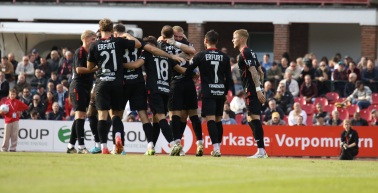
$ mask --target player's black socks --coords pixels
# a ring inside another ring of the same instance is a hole
[[[112,117],[113,131],[113,144],[115,144],[115,135],[118,131],[121,135],[122,144],[124,147],[124,140],[125,142],[124,136],[125,138],[124,126],[122,122],[120,117],[118,116],[114,116]]]
[[[174,139],[175,140],[180,139],[182,138],[181,129],[181,124],[180,117],[176,115],[174,115],[172,116],[171,127]]]
[[[97,116],[89,116],[88,118],[90,126],[92,133],[92,134],[94,137],[94,141],[96,142],[100,142],[99,135],[99,131],[98,133],[97,127],[98,121]]]
[[[108,140],[107,136],[109,131],[108,129],[108,125],[107,121],[103,120],[99,120],[98,122],[98,126],[99,138],[101,143],[107,143],[107,138]]]
[[[207,122],[208,130],[209,134],[212,142],[212,144],[214,144],[218,143],[218,133],[216,124],[214,120],[210,120]]]
[[[168,142],[172,142],[173,140],[172,130],[171,129],[166,119],[163,119],[159,121],[159,125],[164,136]]]
[[[190,119],[191,120],[193,129],[196,136],[197,141],[200,140],[202,140],[202,127],[201,122],[198,116],[199,115],[194,115],[196,116],[191,116]]]
[[[150,143],[148,142],[153,142],[152,135],[153,129],[151,123],[146,123],[142,125],[143,129],[145,133],[147,142]]]
[[[84,126],[85,120],[83,119],[76,119],[76,131],[78,140],[78,144],[80,145],[84,145]]]
[[[188,122],[182,122],[180,121],[181,124],[180,129],[180,133],[181,135],[180,136],[182,137],[184,133],[187,123]]]
[[[255,140],[257,143],[258,148],[262,148],[266,147],[264,145],[264,132],[262,126],[261,121],[257,119],[251,121],[251,125],[253,126],[253,133]]]
[[[155,147],[160,133],[160,127],[159,123],[153,123],[152,135],[152,139],[154,144]]]
[[[223,134],[223,127],[222,122],[216,122],[217,129],[218,133],[218,143],[221,143],[222,142]]]
[[[71,134],[70,138],[69,143],[73,145],[75,144],[77,139],[76,124],[76,120],[74,120],[74,121],[71,128]]]

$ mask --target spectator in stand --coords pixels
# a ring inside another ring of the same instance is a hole
[[[24,87],[22,94],[19,98],[20,101],[29,106],[33,101],[33,96],[30,91],[30,89],[26,87],[25,89]]]
[[[63,107],[65,107],[64,111],[65,115],[65,120],[74,120],[75,116],[75,110],[74,112],[73,107],[69,96],[65,101],[65,106]]]
[[[41,100],[41,101],[45,101],[47,97],[46,90],[44,86],[40,85],[39,85],[37,89],[36,95],[37,94],[40,96]]]
[[[342,121],[339,116],[339,112],[337,110],[333,110],[335,111],[332,111],[332,117],[328,122],[327,121],[328,125],[335,126],[339,126],[342,122]]]
[[[30,63],[28,56],[24,56],[22,62],[18,63],[17,67],[15,71],[15,74],[18,75],[25,72],[26,82],[30,83],[32,78],[33,78],[34,74],[34,67],[32,63]]]
[[[340,62],[338,64],[338,68],[334,70],[333,74],[334,86],[335,91],[337,91],[338,92],[341,97],[344,90],[346,83],[348,79],[348,76],[347,71],[344,64]]]
[[[329,126],[327,122],[325,121],[325,117],[322,116],[324,115],[319,114],[317,115],[314,116],[314,117],[316,121],[315,124],[312,125],[316,126]]]
[[[18,94],[18,96],[22,95],[22,92],[24,88],[28,88],[30,91],[30,84],[26,82],[26,79],[24,73],[20,73],[22,74],[18,75],[18,79],[16,85],[14,87],[16,90]]]
[[[47,114],[47,120],[64,120],[64,113],[63,111],[59,106],[57,102],[54,102],[52,108],[53,110]]]
[[[128,115],[126,119],[126,122],[136,122],[137,121],[135,117],[136,116],[130,115]]]
[[[323,110],[323,107],[321,103],[317,103],[316,105],[316,109],[317,113],[314,114],[313,118],[312,123],[315,124],[317,120],[316,121],[316,116],[320,116],[323,117],[324,121],[327,122],[330,120],[330,113],[327,112]]]
[[[237,123],[236,120],[230,117],[227,111],[223,111],[222,119],[221,120],[223,125],[231,125],[240,124],[242,123]]]
[[[30,118],[30,113],[33,111],[39,112],[38,113],[42,119],[45,119],[46,106],[45,105],[41,100],[39,95],[37,94],[36,93],[33,97],[33,101],[29,106],[28,111],[27,109],[28,114],[28,118]]]
[[[46,87],[47,83],[47,80],[43,77],[40,69],[36,69],[35,71],[35,75],[31,81],[30,86],[31,84],[31,91],[32,93],[36,93],[39,85],[40,86]]]
[[[297,117],[300,115],[303,119],[303,123],[306,123],[307,117],[307,113],[303,110],[301,108],[299,103],[297,102],[293,104],[294,109],[289,113],[288,119],[288,123],[290,126],[295,125],[298,123]]]
[[[282,71],[280,67],[279,68],[276,62],[273,62],[271,67],[268,71],[267,69],[267,77],[268,81],[269,81],[273,83],[275,87],[277,87],[278,83],[282,78]]]
[[[5,78],[10,85],[10,87],[13,87],[15,78],[14,77],[14,71],[12,63],[8,61],[8,57],[5,56],[1,58],[0,71],[4,72],[5,76]]]
[[[40,116],[39,116],[38,112],[32,111],[30,114],[31,119],[34,120],[41,120]]]
[[[278,88],[275,96],[274,97],[278,106],[284,111],[287,116],[292,109],[292,107],[294,103],[294,98],[291,94],[290,92],[286,91],[286,87],[285,84],[280,84]]]
[[[66,51],[64,56],[65,56],[61,61],[61,63],[59,63],[58,72],[59,75],[61,79],[64,79],[69,80],[71,78],[72,72],[73,60],[72,53],[70,51]]]
[[[48,82],[52,82],[54,85],[54,89],[59,83],[60,85],[61,81],[56,72],[52,72],[49,80],[48,81]]]
[[[234,97],[233,98],[230,104],[230,109],[237,114],[243,114],[246,110],[245,96],[245,92],[241,90],[242,91],[237,92],[236,96]]]
[[[303,116],[302,115],[298,115],[296,118],[296,124],[292,126],[306,126],[305,122],[303,120]]]
[[[225,102],[224,107],[224,111],[228,111],[227,112],[231,118],[235,119],[236,115],[235,112],[233,112],[230,108],[230,107],[229,103]]]
[[[360,69],[358,69],[356,64],[354,63],[356,62],[350,61],[348,64],[349,67],[347,71],[348,76],[350,73],[355,73],[357,76],[357,80],[361,80],[361,73]]]
[[[370,125],[374,126],[378,126],[378,111],[375,109],[374,108],[371,112],[371,118]]]
[[[300,75],[299,74],[298,84],[301,85],[302,85],[304,81],[304,77],[307,75],[310,75],[310,79],[313,80],[315,79],[315,70],[312,68],[311,61],[310,62],[307,58],[306,61],[306,62]]]
[[[372,104],[372,92],[370,88],[364,85],[365,84],[361,81],[357,81],[356,84],[356,88],[353,93],[346,98],[342,103],[351,102],[352,104],[356,104],[358,105],[360,110],[367,108]]]
[[[50,56],[51,58],[47,60],[48,63],[50,67],[51,73],[53,72],[57,73],[58,71],[60,57],[58,52],[56,50],[52,50],[50,54]]]
[[[333,57],[329,60],[328,64],[328,68],[332,71],[330,72],[335,72],[333,71],[337,69],[336,63],[337,65],[338,61],[335,60],[338,60],[334,57]]]
[[[55,87],[53,82],[48,82],[47,87],[47,91],[49,91],[53,93],[55,96],[56,94],[56,89],[55,88],[57,87]]]
[[[275,113],[272,113],[271,119],[266,122],[265,125],[286,125],[286,122],[281,119],[279,113],[277,112],[273,112]]]
[[[318,69],[319,67],[317,58],[314,58],[314,56],[311,60],[312,68],[314,69]]]
[[[321,63],[320,61],[319,67],[315,72],[315,78],[317,82],[316,83],[319,89],[318,92],[318,96],[325,96],[328,91],[329,93],[330,89],[330,84],[329,80],[331,79],[331,72],[327,67],[325,62],[323,60]]]
[[[263,61],[261,63],[262,67],[265,68],[266,72],[267,71],[271,68],[272,64],[270,61],[270,55],[268,54],[264,54],[263,59]]]
[[[36,69],[38,67],[39,63],[39,61],[37,62],[34,55],[30,54],[29,57],[30,64],[31,62],[33,64],[33,68]]]
[[[290,73],[291,75],[291,79],[298,81],[299,78],[302,70],[300,67],[299,68],[295,61],[291,61],[290,63],[290,67],[287,68],[285,72],[286,73]]]
[[[368,126],[368,122],[365,119],[361,118],[360,114],[359,112],[355,112],[352,119],[351,120],[351,125],[354,126]]]
[[[373,92],[377,92],[378,91],[377,86],[378,88],[377,80],[378,82],[378,68],[377,70],[374,66],[374,62],[372,60],[368,60],[366,69],[362,70],[362,80]]]
[[[46,79],[50,77],[51,75],[51,71],[50,66],[47,61],[46,58],[42,58],[44,57],[40,58],[40,63],[37,67],[37,69],[38,69],[42,70],[40,71],[44,73],[44,78],[46,78]]]
[[[236,92],[240,91],[238,90],[243,90],[242,82],[240,72],[240,70],[236,61],[235,58],[230,58],[231,68],[232,78],[234,83],[235,91]]]
[[[12,63],[14,71],[16,71],[17,65],[18,65],[18,61],[14,59],[16,58],[15,57],[13,53],[9,53],[8,56],[8,60]]]
[[[1,71],[0,72],[0,101],[3,97],[7,97],[9,94],[9,84],[6,80],[5,78],[5,74]]]
[[[359,142],[359,137],[357,131],[356,131],[351,128],[351,124],[349,120],[344,120],[343,125],[344,130],[341,134],[341,140],[340,138],[341,144],[341,149],[342,151],[339,159],[342,160],[353,160],[356,155],[358,154],[359,150],[358,146]]]
[[[344,90],[343,95],[340,96],[345,97],[346,97],[350,95],[354,92],[357,79],[357,75],[354,73],[350,73],[348,77],[348,81],[345,86]]]
[[[68,97],[68,92],[65,90],[64,89],[62,84],[58,84],[56,87],[56,95],[57,101],[59,105],[60,108],[64,109],[65,102]]]
[[[47,97],[45,101],[44,100],[44,104],[46,104],[46,114],[52,111],[52,106],[54,102],[57,102],[56,98],[55,98],[53,93],[50,91],[47,92]]]
[[[296,60],[297,65],[301,71],[302,71],[305,65],[305,64],[302,57],[298,57]]]
[[[268,102],[271,98],[272,100],[275,94],[274,91],[272,87],[272,83],[270,81],[266,81],[264,84],[264,92],[266,100],[265,104],[262,107],[262,112],[263,112],[267,109],[268,103]]]
[[[304,98],[305,99],[307,103],[312,103],[314,101],[318,94],[317,89],[318,91],[318,89],[315,83],[312,83],[310,75],[306,75],[305,77],[305,81],[304,82],[301,86],[300,91],[300,96]]]
[[[284,79],[280,81],[280,84],[285,84],[287,89],[289,90],[293,97],[297,97],[299,94],[299,86],[297,81],[293,79],[292,80],[292,76],[290,72],[286,72],[285,75]]]
[[[289,61],[286,57],[282,57],[284,58],[281,58],[281,64],[280,62],[279,67],[281,69],[282,75],[280,76],[284,76],[284,74],[286,71],[286,70],[289,66]]]
[[[360,61],[357,65],[357,68],[361,69],[359,70],[362,71],[367,68],[367,64],[368,60],[367,57],[363,57],[365,56],[361,57]]]
[[[270,99],[269,102],[269,106],[264,112],[264,116],[263,123],[266,124],[267,124],[268,121],[272,119],[272,114],[275,112],[279,113],[280,117],[280,119],[283,119],[285,115],[284,111],[279,107],[277,105],[275,99]]]

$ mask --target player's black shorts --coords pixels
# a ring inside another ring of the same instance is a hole
[[[110,109],[119,111],[124,110],[124,106],[122,106],[122,102],[123,98],[122,93],[123,86],[120,84],[108,84],[96,83],[96,91],[95,89],[96,95],[96,106],[97,110],[110,110]]]
[[[169,111],[186,110],[197,109],[198,107],[197,95],[195,86],[193,81],[191,80],[188,80],[184,81],[172,84],[170,88],[169,101]]]
[[[248,112],[248,115],[252,114],[253,115],[261,115],[261,113],[262,105],[257,96],[256,92],[250,93],[249,91],[248,94],[246,98],[246,104]]]
[[[148,100],[150,107],[151,110],[153,114],[166,114],[168,111],[168,103],[169,95],[166,95],[158,93],[149,93],[148,96]]]
[[[206,116],[214,116],[212,115],[218,116],[222,116],[224,107],[225,99],[224,97],[218,97],[216,98],[202,98],[202,114]]]
[[[123,96],[122,107],[125,108],[127,101],[129,101],[130,107],[130,108],[132,111],[137,110],[147,110],[147,93],[144,81],[140,83],[130,84],[125,84],[123,87]]]
[[[76,82],[72,82],[69,89],[70,98],[73,108],[74,111],[77,111],[86,112],[86,110],[89,104],[90,100],[90,96],[91,86],[89,85],[84,85]]]

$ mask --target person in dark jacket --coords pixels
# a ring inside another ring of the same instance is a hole
[[[353,160],[358,153],[359,151],[358,142],[359,144],[359,137],[357,131],[352,129],[351,126],[351,122],[348,120],[344,120],[343,122],[343,126],[344,130],[341,134],[341,154],[339,158],[341,160]]]

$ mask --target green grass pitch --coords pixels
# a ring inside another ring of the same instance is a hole
[[[330,192],[334,193],[349,192],[378,192],[378,161],[365,160],[343,161],[332,159],[273,158],[263,159],[248,159],[244,157],[228,157],[214,158],[209,156],[199,157],[192,156],[178,157],[171,157],[166,155],[146,156],[139,154],[129,154],[125,156],[113,155],[76,155],[60,153],[30,153],[18,152],[16,153],[0,153],[0,193],[58,193],[62,192],[73,193],[93,192],[104,193],[142,193],[146,192],[161,193],[175,192],[180,193],[186,192],[191,193],[208,192],[223,193],[238,192],[243,193],[254,192],[258,193],[275,192],[286,193],[299,192],[308,193],[312,192],[321,193]]]

